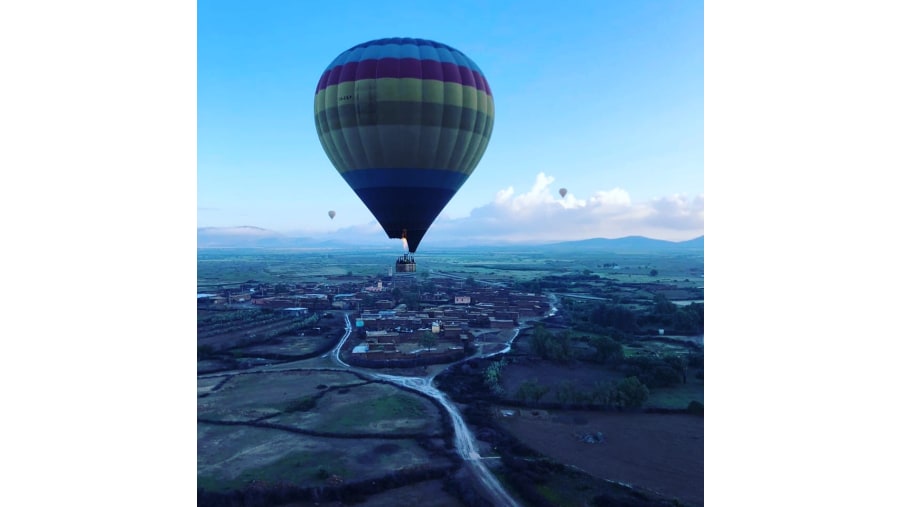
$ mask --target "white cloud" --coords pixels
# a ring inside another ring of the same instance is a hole
[[[576,240],[601,237],[610,238],[629,236],[644,236],[656,239],[679,241],[690,239],[703,235],[704,201],[702,195],[692,198],[682,195],[672,195],[641,203],[634,203],[625,189],[600,190],[582,199],[571,188],[563,199],[551,186],[555,178],[540,172],[533,185],[526,193],[516,194],[513,186],[500,190],[490,204],[474,209],[468,217],[456,219],[439,218],[431,228],[426,240],[445,241],[465,238],[471,242],[536,242]]]
[[[422,247],[442,245],[525,243],[540,243],[598,238],[618,238],[628,236],[644,236],[649,238],[676,241],[690,240],[704,234],[704,198],[702,194],[694,197],[678,194],[662,197],[646,202],[633,202],[627,191],[623,189],[597,190],[583,197],[571,188],[565,197],[560,197],[552,176],[540,172],[529,191],[517,194],[513,186],[497,191],[492,202],[472,210],[469,216],[455,219],[439,217],[431,227],[423,240]],[[403,250],[400,241],[388,238],[379,224],[374,220],[367,223],[347,226],[328,233],[300,231],[293,235],[314,237]]]
[[[548,203],[553,201],[553,197],[550,195],[549,186],[555,179],[542,173],[538,174],[535,184],[528,193],[516,196],[514,188],[511,186],[505,189],[498,191],[492,204],[487,206],[496,209],[502,209],[517,213],[529,213],[542,203]],[[477,208],[474,213],[483,208]]]
[[[500,203],[508,201],[514,194],[514,188],[510,186],[511,187],[498,191],[495,198],[495,203]]]
[[[615,188],[609,191],[599,191],[590,197],[589,201],[592,205],[601,206],[613,206],[626,207],[631,205],[631,199],[627,192],[619,188]],[[569,197],[568,193],[566,197]]]

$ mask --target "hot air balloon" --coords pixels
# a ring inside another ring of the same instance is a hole
[[[567,189],[565,188],[560,188],[559,191],[560,196],[564,198],[565,197],[567,193]]]
[[[328,212],[329,217],[332,219],[335,217],[336,213],[336,212],[332,210]]]
[[[362,43],[343,52],[327,66],[317,85],[314,103],[315,123],[320,142],[332,164],[373,214],[389,237],[406,239],[409,252],[414,252],[434,220],[472,173],[486,150],[494,124],[494,102],[490,88],[480,68],[460,51],[439,42],[412,38],[387,38]]]

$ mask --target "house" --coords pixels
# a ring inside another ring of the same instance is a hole
[[[279,311],[290,315],[294,317],[304,317],[309,315],[309,309],[304,307],[289,307],[285,308],[282,308],[277,311]]]
[[[511,320],[507,319],[499,319],[492,317],[489,318],[490,324],[490,328],[503,329],[510,329],[515,327],[515,323]]]
[[[343,309],[352,309],[357,307],[361,301],[361,299],[357,297],[357,293],[344,293],[340,294],[334,294],[333,299],[332,307]]]
[[[330,305],[327,294],[309,293],[307,294],[302,294],[295,297],[296,302],[300,305],[312,309],[328,309]]]

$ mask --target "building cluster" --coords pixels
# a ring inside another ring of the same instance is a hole
[[[549,307],[545,298],[535,294],[516,291],[503,286],[490,286],[467,283],[459,279],[432,276],[424,283],[411,274],[399,274],[383,278],[345,276],[332,278],[326,283],[267,284],[252,281],[219,290],[214,294],[198,294],[198,307],[224,305],[306,313],[325,310],[349,311],[360,341],[353,351],[371,357],[422,351],[423,334],[430,331],[439,343],[434,347],[426,347],[427,352],[440,353],[463,348],[475,338],[476,330],[507,329],[517,327],[520,318],[544,316]],[[401,300],[412,291],[416,294],[417,308],[410,308]]]

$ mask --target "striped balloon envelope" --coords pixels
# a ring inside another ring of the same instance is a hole
[[[429,40],[409,38],[388,38],[366,42],[344,51],[327,66],[318,83],[314,104],[315,123],[320,141],[332,164],[373,214],[390,238],[404,238],[410,252],[415,252],[421,240],[435,219],[472,173],[486,150],[494,125],[494,102],[490,88],[481,70],[471,59],[452,47]]]

